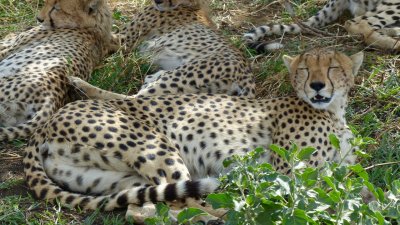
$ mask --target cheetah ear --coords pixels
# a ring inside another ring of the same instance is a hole
[[[352,61],[352,71],[354,76],[357,75],[358,72],[360,68],[363,61],[364,55],[365,54],[362,51],[355,54],[350,56],[350,57]]]
[[[87,8],[86,8],[89,15],[91,15],[97,12],[97,11],[102,0],[90,0],[87,5]]]
[[[291,65],[293,61],[293,58],[287,55],[284,55],[282,59],[283,59],[285,65],[291,74]]]

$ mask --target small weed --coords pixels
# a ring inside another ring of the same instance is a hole
[[[139,55],[138,53],[134,52],[128,56],[124,56],[120,54],[115,54],[107,59],[103,66],[95,70],[90,80],[90,83],[103,89],[119,93],[128,94],[134,94],[139,90],[142,83],[143,77],[151,71],[151,65],[147,58]]]
[[[24,183],[24,179],[11,179],[0,183],[0,190],[5,189],[10,189],[15,186],[18,185],[22,185]]]

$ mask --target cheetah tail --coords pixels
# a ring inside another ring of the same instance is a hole
[[[106,211],[112,210],[118,208],[126,207],[130,204],[134,204],[141,205],[147,202],[166,202],[193,197],[198,197],[205,194],[213,192],[219,187],[219,181],[214,178],[206,178],[195,181],[180,181],[176,183],[164,184],[152,186],[143,186],[126,189],[111,195],[95,196],[73,193],[63,189],[48,177],[42,165],[42,158],[39,145],[37,141],[31,140],[31,142],[25,151],[24,162],[24,170],[28,186],[34,193],[37,198],[49,200],[53,200],[57,199],[62,205],[68,205],[72,207],[79,207],[82,209],[91,210],[102,209]]]
[[[285,46],[284,45],[280,43],[276,42],[271,43],[263,42],[256,42],[254,43],[248,43],[247,46],[252,49],[255,49],[258,54],[260,54],[276,50],[281,49]]]

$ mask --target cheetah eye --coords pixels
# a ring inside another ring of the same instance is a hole
[[[295,70],[300,71],[304,71],[304,73],[308,73],[308,68],[298,68]]]
[[[328,73],[332,70],[336,70],[340,68],[341,67],[335,66],[332,66],[328,67]]]

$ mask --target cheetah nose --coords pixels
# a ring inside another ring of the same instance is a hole
[[[325,87],[325,84],[321,82],[312,82],[310,85],[310,87],[314,90],[318,92],[319,91]]]
[[[36,17],[37,21],[40,23],[44,22],[44,20],[42,18],[38,17]]]
[[[155,0],[153,1],[157,4],[162,4],[163,2],[163,0]]]

